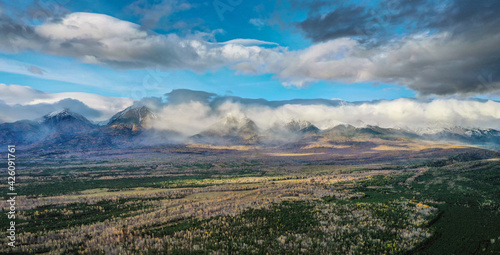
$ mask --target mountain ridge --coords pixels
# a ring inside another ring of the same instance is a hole
[[[156,121],[160,119],[149,107],[142,105],[135,105],[126,108],[112,116],[106,124],[102,126],[93,123],[83,116],[68,109],[49,113],[38,120],[24,120],[11,123],[0,124],[0,142],[12,144],[20,144],[34,147],[55,146],[64,146],[68,145],[84,147],[109,146],[145,146],[152,144],[193,142],[198,143],[262,145],[269,145],[283,143],[293,143],[303,139],[316,140],[320,137],[333,141],[368,140],[373,139],[392,140],[410,140],[414,139],[449,142],[455,142],[472,145],[484,145],[493,148],[498,148],[500,144],[500,131],[493,129],[481,129],[460,127],[444,128],[438,132],[426,133],[419,133],[407,129],[383,128],[378,126],[368,125],[357,127],[347,124],[342,124],[321,130],[309,121],[293,119],[287,122],[275,123],[270,129],[262,129],[252,120],[245,116],[229,114],[223,117],[200,133],[189,137],[183,137],[180,133],[169,130],[159,130],[150,125],[152,121]]]

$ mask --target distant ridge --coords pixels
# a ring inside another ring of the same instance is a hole
[[[285,127],[289,132],[296,133],[309,134],[314,133],[316,134],[320,132],[320,129],[318,128],[308,121],[296,120],[294,119],[285,125]]]
[[[258,142],[259,130],[255,122],[246,117],[242,117],[233,115],[228,115],[223,118],[209,127],[208,129],[190,138],[195,142],[210,143],[219,143],[242,144],[253,144]]]
[[[252,120],[245,116],[228,114],[196,135],[188,137],[174,131],[155,129],[152,124],[156,121],[171,121],[167,119],[161,120],[151,109],[143,105],[136,105],[127,108],[117,113],[103,126],[96,125],[83,116],[67,109],[49,113],[37,121],[27,120],[0,124],[0,143],[13,143],[32,147],[69,146],[73,148],[87,148],[121,146],[146,146],[154,144],[177,143],[197,143],[243,145],[256,145],[271,146],[288,143],[304,144],[308,141],[327,140],[332,142],[341,141],[353,141],[377,139],[394,141],[415,139],[472,145],[478,145],[497,150],[500,146],[500,131],[493,129],[479,129],[459,127],[447,128],[440,130],[430,129],[416,132],[405,129],[385,128],[369,125],[360,127],[344,124],[338,125],[328,129],[321,130],[309,121],[294,119],[287,122],[275,123],[270,129],[262,129]]]

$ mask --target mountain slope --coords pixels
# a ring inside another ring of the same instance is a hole
[[[277,123],[273,126],[264,132],[264,138],[263,140],[267,143],[275,144],[276,143],[281,143],[296,142],[301,139],[318,135],[320,133],[320,129],[315,126],[311,123],[307,121],[297,120],[294,119],[289,122],[285,123]]]
[[[480,145],[480,144],[489,145],[493,145],[500,146],[500,131],[493,129],[475,129],[459,127],[455,127],[453,128],[446,128],[439,132],[432,134],[424,134],[423,137],[430,140],[450,141],[454,141],[471,144],[475,144]]]
[[[288,143],[293,148],[306,147],[310,144],[321,140],[324,144],[339,142],[379,139],[396,142],[413,139],[474,145],[497,150],[500,146],[500,131],[493,129],[480,129],[457,127],[444,129],[430,133],[408,131],[403,129],[383,128],[376,126],[355,127],[350,125],[341,125],[322,131],[311,123],[307,121],[295,120],[285,123],[277,124],[265,131],[260,130],[254,121],[244,116],[227,115],[197,135],[190,137],[190,142],[201,143],[224,144],[261,144],[267,146],[280,146]],[[125,109],[114,115],[105,126],[97,126],[80,114],[72,112],[67,109],[47,114],[37,121],[26,120],[0,124],[0,143],[7,144],[26,145],[32,147],[69,148],[83,148],[133,146],[145,146],[187,142],[182,134],[172,131],[155,129],[149,124],[158,118],[147,106],[133,106]]]
[[[111,117],[107,125],[108,128],[113,131],[122,134],[135,134],[147,128],[147,125],[153,120],[158,118],[152,111],[152,110],[145,106],[132,106],[123,110]]]
[[[53,129],[53,131],[68,133],[78,133],[87,131],[96,128],[96,125],[93,124],[87,119],[83,116],[77,113],[69,111],[69,109],[64,109],[64,110],[56,112],[49,113],[43,117],[42,125],[46,126],[48,128]]]
[[[307,121],[295,120],[295,119],[286,124],[284,128],[289,132],[293,133],[308,134],[316,134],[320,132],[320,129],[315,126],[311,123]]]
[[[258,142],[259,131],[257,125],[251,120],[246,117],[241,117],[229,115],[222,119],[212,125],[206,130],[190,138],[195,142],[208,143],[252,144]]]
[[[0,124],[0,144],[8,144],[21,145],[34,143],[40,140],[45,138],[49,133],[49,129],[44,127],[42,124],[36,121],[26,120],[23,120],[12,123],[4,123]]]
[[[412,139],[421,138],[418,134],[408,131],[399,129],[389,128],[380,128],[382,127],[368,125],[364,127],[357,128],[351,125],[339,125],[324,131],[323,135],[330,139],[335,140],[342,139],[340,140],[349,139],[364,139],[377,138],[387,140],[392,140],[404,138],[405,139]]]

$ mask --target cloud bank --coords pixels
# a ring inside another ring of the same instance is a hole
[[[333,11],[320,15],[313,11],[298,26],[306,36],[316,42],[305,49],[293,50],[268,42],[251,39],[236,39],[220,43],[210,42],[205,32],[181,37],[175,34],[159,34],[144,30],[140,25],[102,14],[78,12],[68,14],[60,18],[49,20],[39,25],[27,25],[14,20],[4,14],[0,14],[0,39],[0,50],[8,52],[33,51],[76,58],[85,63],[104,65],[120,69],[143,69],[158,68],[164,70],[192,70],[200,73],[227,67],[246,75],[272,74],[285,85],[302,87],[318,81],[390,83],[406,86],[422,94],[449,95],[473,95],[499,92],[500,88],[500,32],[497,28],[500,23],[500,18],[493,10],[500,9],[498,1],[481,0],[471,7],[469,1],[448,1],[433,9],[436,13],[433,18],[418,20],[431,2],[420,0],[411,2],[412,8],[397,5],[382,24],[387,27],[374,36],[365,28],[378,19],[369,10],[359,6],[336,7]],[[401,26],[411,27],[406,34],[393,34]],[[362,32],[357,31],[353,17],[359,17]],[[380,3],[389,5],[389,0]]]
[[[472,128],[489,128],[500,129],[500,102],[485,100],[438,99],[426,101],[404,98],[371,102],[358,102],[354,103],[335,100],[315,100],[303,101],[299,100],[279,101],[272,101],[249,99],[233,97],[214,97],[214,95],[199,91],[178,90],[167,94],[167,98],[173,98],[174,103],[168,102],[159,108],[157,122],[152,125],[158,129],[176,131],[187,136],[194,135],[201,132],[227,116],[245,117],[254,121],[260,129],[264,130],[295,120],[309,121],[321,129],[328,129],[340,124],[349,124],[355,126],[375,125],[387,128],[402,128],[420,132],[437,129],[450,128],[457,126]]]
[[[500,128],[500,103],[492,101],[483,102],[456,100],[436,100],[429,102],[420,102],[408,99],[398,99],[393,101],[386,101],[375,103],[365,103],[357,105],[351,104],[336,107],[321,105],[286,105],[276,108],[265,106],[250,106],[237,103],[227,102],[214,109],[199,102],[194,102],[178,105],[168,105],[159,113],[160,121],[154,125],[156,128],[176,131],[188,135],[193,135],[205,130],[209,126],[228,115],[235,116],[246,116],[255,122],[260,129],[267,129],[280,124],[286,123],[294,119],[308,121],[322,129],[327,129],[340,124],[350,124],[355,126],[374,125],[389,128],[403,128],[417,131],[431,129],[449,128],[457,126],[476,128]]]
[[[139,101],[126,98],[107,97],[86,93],[49,93],[35,90],[29,87],[0,84],[0,122],[9,122],[25,119],[36,119],[50,112],[67,108],[94,121],[105,121],[118,112],[133,104],[145,105],[151,108],[158,117],[152,125],[154,129],[175,131],[187,136],[198,134],[228,116],[252,119],[262,131],[278,125],[282,125],[293,120],[309,121],[320,129],[328,129],[340,124],[349,124],[355,126],[375,125],[386,128],[402,128],[418,131],[447,128],[458,126],[469,128],[489,128],[500,129],[500,102],[489,100],[437,99],[424,101],[415,99],[403,98],[392,100],[361,102],[348,102],[340,100],[313,99],[303,100],[268,101],[263,99],[252,99],[229,96],[220,96],[208,92],[179,89],[166,94],[165,99],[157,98],[145,98]]]
[[[112,115],[125,108],[133,104],[134,100],[129,98],[109,97],[88,93],[76,92],[50,93],[41,91],[25,86],[0,84],[0,122],[12,122],[25,119],[34,119],[39,118],[48,113],[66,108],[68,108],[94,121],[103,121],[109,119]]]

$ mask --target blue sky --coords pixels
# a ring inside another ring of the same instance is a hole
[[[177,1],[162,0],[148,1],[93,1],[46,0],[42,1],[3,2],[0,6],[2,27],[12,37],[0,42],[0,83],[24,85],[46,92],[86,92],[108,96],[137,98],[162,95],[178,88],[206,91],[224,95],[275,100],[298,98],[339,98],[349,101],[364,101],[419,96],[474,97],[498,100],[498,60],[481,63],[487,56],[498,56],[499,48],[477,49],[461,39],[478,30],[471,25],[458,22],[450,25],[438,17],[453,7],[458,13],[467,7],[450,1],[443,2],[441,6],[431,5],[434,11],[427,11],[429,1],[419,1],[413,6],[390,6],[388,1],[317,2],[301,1]],[[475,19],[484,30],[476,37],[479,43],[490,45],[489,37],[493,31],[486,28],[497,24],[497,18]],[[195,41],[212,52],[207,53],[193,46],[194,51],[176,52],[175,47]],[[139,43],[148,53],[134,52],[135,45],[127,45],[115,50],[109,48],[128,40]],[[239,42],[223,45],[219,43],[236,39],[251,39],[273,43]],[[102,29],[104,36],[82,29],[85,24]],[[124,28],[111,38],[105,37],[114,30],[111,23]],[[464,59],[470,60],[475,66],[455,64]],[[24,27],[25,32],[6,30],[6,28]],[[99,20],[90,14],[104,14]],[[424,10],[429,18],[421,19]],[[472,9],[469,14],[473,19],[475,14]],[[459,19],[451,15],[448,20]],[[126,34],[133,33],[133,39]]]

